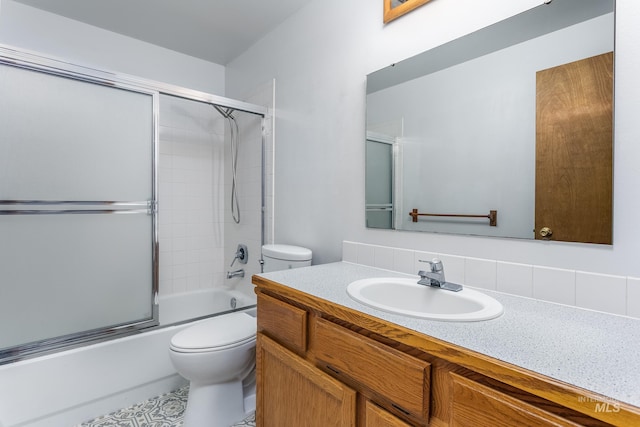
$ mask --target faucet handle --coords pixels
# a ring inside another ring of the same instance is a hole
[[[239,244],[236,251],[235,256],[230,266],[232,268],[236,260],[238,260],[242,264],[246,264],[248,260],[248,250],[245,244]]]

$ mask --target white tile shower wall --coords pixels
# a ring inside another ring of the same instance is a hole
[[[159,234],[160,267],[159,278],[160,294],[164,295],[217,287],[222,285],[224,230],[224,190],[223,186],[224,124],[210,105],[163,95],[160,100],[159,166],[158,170]]]
[[[447,280],[473,287],[495,290],[505,293],[616,314],[640,318],[640,278],[606,275],[588,272],[554,268],[543,266],[513,263],[494,260],[455,256],[455,255],[412,250],[344,241],[342,261],[382,268],[404,273],[417,275],[418,270],[425,268],[426,262],[437,256],[443,261]]]
[[[231,181],[230,154],[230,142],[228,134],[225,151],[225,175],[228,184],[225,189],[225,270],[235,270],[241,268],[245,270],[245,276],[241,278],[224,279],[225,287],[233,288],[255,298],[251,281],[251,275],[261,272],[260,262],[262,238],[261,234],[262,218],[262,159],[263,151],[262,144],[264,132],[265,150],[265,243],[273,243],[273,144],[273,117],[268,113],[263,125],[262,117],[249,113],[235,112],[234,116],[238,119],[239,131],[239,151],[237,167],[238,189],[238,198],[240,203],[241,219],[240,225],[235,223],[230,214]],[[270,82],[258,88],[243,100],[252,104],[265,106],[272,111],[274,106],[274,83]],[[230,268],[238,243],[247,245],[249,256],[247,265],[236,263]]]

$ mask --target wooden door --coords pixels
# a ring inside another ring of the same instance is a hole
[[[546,237],[554,240],[608,244],[612,244],[612,215],[613,85],[613,52],[604,54],[540,71],[536,75],[536,150],[535,235],[537,240],[543,238],[539,232],[546,227],[553,233]]]
[[[265,336],[259,333],[257,343],[257,425],[264,427],[300,426],[313,427],[354,427],[356,418],[356,392],[322,372],[309,363]]]

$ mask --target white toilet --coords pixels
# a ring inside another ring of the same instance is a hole
[[[186,410],[184,416],[184,427],[228,427],[252,414],[255,410],[255,372],[256,318],[245,312],[236,312],[210,318],[199,322],[178,333],[172,337],[169,352],[173,364],[179,374],[190,381],[190,387]],[[311,265],[311,250],[304,248],[287,245],[266,245],[262,247],[264,272],[274,271]]]
[[[244,312],[237,312],[218,316],[202,321],[178,333],[172,337],[169,351],[172,362],[179,374],[190,381],[189,395],[184,416],[184,427],[227,427],[249,416],[255,409],[255,362],[256,318]]]
[[[312,257],[312,251],[306,248],[297,246],[278,244],[270,244],[262,246],[263,266],[263,272],[269,272],[289,269],[303,267],[311,265]]]

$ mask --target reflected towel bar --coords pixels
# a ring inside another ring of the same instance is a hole
[[[475,215],[453,214],[443,214],[423,213],[419,213],[417,209],[413,209],[409,214],[412,218],[412,222],[418,222],[418,216],[448,217],[471,218],[488,218],[490,222],[489,225],[492,226],[497,226],[497,210],[491,210],[488,215]]]

